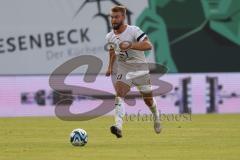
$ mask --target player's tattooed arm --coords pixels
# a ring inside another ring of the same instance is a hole
[[[143,51],[151,50],[153,47],[152,48],[152,43],[149,41],[147,37],[142,41],[138,42],[133,42],[130,48],[134,50],[138,50]]]
[[[121,43],[120,44],[120,48],[122,51],[126,51],[130,49],[144,51],[151,50],[152,48],[152,43],[148,40],[147,36],[143,41],[137,42],[131,42],[125,41]]]
[[[109,51],[109,61],[108,68],[106,74],[106,76],[110,76],[112,74],[114,62],[116,58],[116,56],[115,52],[113,48],[110,48]]]

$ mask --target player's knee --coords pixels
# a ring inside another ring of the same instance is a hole
[[[126,86],[118,85],[115,86],[117,96],[124,98],[130,89]]]
[[[117,89],[117,96],[119,97],[123,97],[121,98],[125,97],[125,92],[123,90],[119,89],[118,91]]]
[[[150,107],[153,106],[153,99],[151,98],[145,98],[144,101],[146,105]]]

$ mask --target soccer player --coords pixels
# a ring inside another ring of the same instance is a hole
[[[125,114],[125,109],[123,103],[124,98],[130,90],[132,85],[136,86],[140,92],[146,105],[148,106],[151,111],[153,115],[154,123],[154,129],[156,133],[160,133],[161,130],[160,125],[160,120],[156,102],[152,95],[152,91],[150,81],[149,68],[142,67],[146,69],[141,69],[141,63],[144,67],[147,64],[144,52],[152,49],[152,45],[147,36],[139,27],[126,24],[125,22],[126,14],[126,8],[123,6],[116,6],[111,9],[111,22],[113,30],[105,36],[108,44],[111,44],[109,48],[109,62],[108,69],[106,73],[106,77],[112,75],[114,80],[114,87],[116,92],[115,103],[115,125],[111,126],[110,130],[112,134],[116,135],[117,139],[122,137],[122,132],[123,118]],[[116,62],[117,70],[115,75],[114,70],[115,62]]]

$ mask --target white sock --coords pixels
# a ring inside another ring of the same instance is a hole
[[[123,104],[122,99],[121,97],[116,97],[115,100],[115,119],[116,127],[119,127],[117,128],[122,129],[123,119],[123,118],[125,115],[125,108]]]
[[[159,112],[157,106],[156,100],[153,98],[153,105],[148,108],[151,110],[151,111],[153,115],[153,117],[155,121],[160,119],[159,116]]]

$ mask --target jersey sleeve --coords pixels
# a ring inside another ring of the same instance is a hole
[[[105,46],[107,50],[114,49],[114,46],[110,39],[112,39],[110,37],[110,33],[108,33],[105,38],[106,44]]]
[[[134,39],[139,42],[144,40],[147,36],[139,27],[135,26],[134,27]]]
[[[109,41],[109,34],[107,34],[105,38],[106,43],[109,43],[110,39]]]

